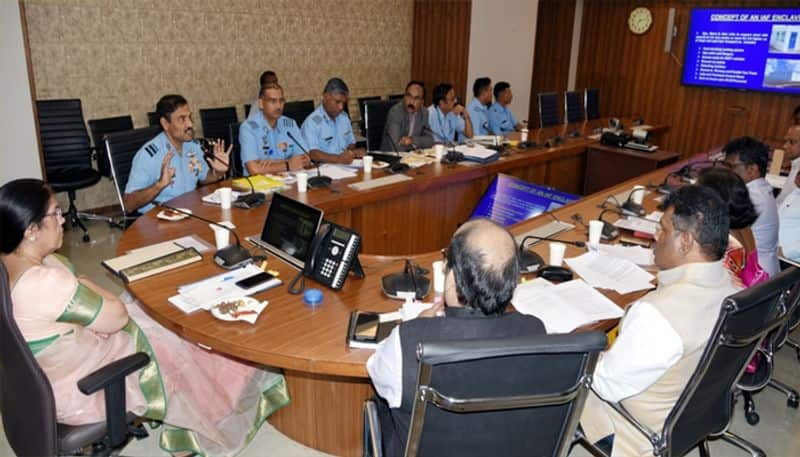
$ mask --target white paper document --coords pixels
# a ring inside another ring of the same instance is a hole
[[[579,327],[600,320],[619,318],[623,315],[623,310],[610,300],[582,280],[578,279],[555,285],[538,278],[536,280],[518,285],[512,299],[512,303],[518,312],[534,316],[542,320],[548,333],[568,333]]]
[[[249,289],[244,289],[236,285],[237,281],[259,274],[263,271],[252,263],[242,268],[230,271],[199,281],[178,287],[178,294],[169,298],[170,303],[187,313],[202,309],[208,309],[215,304],[224,299],[232,299],[252,295],[256,293],[281,284],[280,279],[274,278]]]
[[[654,264],[653,250],[639,246],[625,246],[618,244],[601,244],[596,247],[589,246],[589,247],[602,253],[616,258],[628,260],[638,265],[649,266]]]
[[[334,180],[350,178],[357,176],[349,167],[332,164],[323,164],[319,166],[320,174],[329,177]],[[316,176],[316,172],[312,170],[309,170],[309,177]]]
[[[622,295],[636,291],[650,289],[654,287],[651,282],[655,277],[631,261],[595,251],[590,251],[580,256],[564,260],[572,270],[593,287],[615,290]]]
[[[766,174],[765,178],[770,185],[774,188],[782,189],[785,185],[785,184],[789,176],[783,176],[771,174]]]
[[[496,150],[489,149],[479,145],[459,145],[455,147],[455,151],[462,153],[465,157],[469,157],[476,158],[480,160],[485,160],[494,156],[498,154]]]

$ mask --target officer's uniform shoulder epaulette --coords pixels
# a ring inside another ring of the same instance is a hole
[[[149,142],[144,148],[150,157],[154,157],[158,152],[158,149],[154,142]]]
[[[319,114],[312,116],[312,120],[317,124],[320,124],[323,120],[321,116]]]
[[[254,120],[250,120],[246,121],[247,125],[251,128],[256,129],[258,128],[258,123]]]
[[[294,127],[295,123],[293,119],[286,117],[285,117],[281,119],[281,126],[286,128],[290,128]]]

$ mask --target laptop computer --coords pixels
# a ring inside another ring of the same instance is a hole
[[[272,197],[261,234],[248,236],[245,238],[251,243],[268,251],[298,269],[303,269],[313,240],[318,231],[323,219],[323,211],[275,192]]]

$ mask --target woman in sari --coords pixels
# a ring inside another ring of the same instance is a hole
[[[88,278],[76,274],[70,261],[56,253],[62,243],[64,218],[51,190],[40,179],[18,179],[0,187],[0,257],[8,270],[14,318],[31,350],[52,385],[58,421],[70,426],[105,421],[104,397],[101,391],[87,397],[78,391],[77,381],[102,366],[136,352],[145,351],[152,359],[146,367],[126,378],[126,407],[141,417],[162,422],[160,445],[167,452],[227,456],[236,454],[248,444],[268,416],[289,401],[284,378],[278,373],[253,367],[205,350],[181,339],[149,318],[127,294],[117,297]]]
[[[758,216],[749,195],[748,189],[742,179],[736,174],[729,170],[721,168],[707,168],[698,177],[697,184],[708,187],[716,191],[728,205],[730,218],[730,232],[728,249],[724,258],[726,266],[744,287],[748,287],[766,280],[770,277],[758,262],[755,239],[750,228]]]

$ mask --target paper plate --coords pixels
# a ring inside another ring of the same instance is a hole
[[[157,218],[164,220],[171,221],[178,221],[189,217],[185,214],[177,213],[167,209],[163,209],[157,214]],[[192,212],[191,210],[184,208],[176,208],[187,213],[191,214]]]
[[[260,311],[260,306],[261,302],[249,296],[237,297],[239,298],[226,299],[215,305],[210,309],[211,314],[216,318],[225,321],[230,321],[245,320],[244,317],[257,317]],[[226,304],[231,304],[231,310],[228,311]]]

